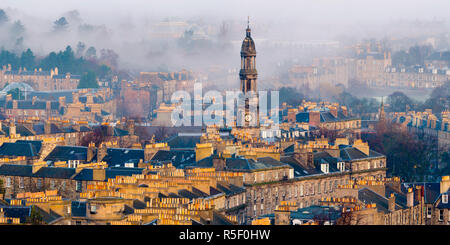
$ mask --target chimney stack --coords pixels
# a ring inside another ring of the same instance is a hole
[[[131,119],[127,121],[127,129],[129,133],[129,135],[134,135],[135,133],[135,124],[134,120]]]
[[[450,176],[442,176],[440,184],[440,191],[441,195],[442,193],[446,193],[450,188]]]
[[[102,142],[99,147],[98,149],[97,160],[98,162],[102,161],[105,156],[107,155],[107,149],[106,144]]]
[[[32,105],[34,105],[36,103],[37,99],[36,95],[35,97],[34,95],[32,98]]]
[[[86,161],[89,162],[91,162],[94,156],[95,152],[95,144],[92,142],[90,142],[88,146],[87,153],[87,157]]]
[[[64,96],[62,96],[58,98],[59,103],[59,107],[61,108],[66,106],[66,97]]]
[[[388,209],[390,212],[394,212],[395,210],[395,194],[393,193],[392,192],[388,200]]]
[[[46,116],[50,116],[51,114],[50,115],[51,109],[51,101],[46,101],[46,110],[50,113]]]
[[[408,188],[408,191],[406,195],[407,197],[407,206],[409,207],[413,207],[414,205],[414,193],[412,189],[413,188]]]
[[[89,104],[93,104],[94,102],[93,98],[93,94],[89,93],[86,95],[86,103]]]
[[[77,92],[73,92],[72,95],[72,99],[73,97],[72,102],[74,104],[80,103],[79,102],[79,94]]]
[[[47,121],[44,122],[44,132],[46,135],[51,134],[51,122],[47,120]]]
[[[9,129],[9,135],[10,137],[14,137],[16,134],[16,127],[14,123],[15,122],[11,122]]]
[[[422,187],[420,186],[416,186],[415,191],[415,196],[414,194],[415,200],[415,201],[420,202],[422,201]]]

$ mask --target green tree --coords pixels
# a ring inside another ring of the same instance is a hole
[[[421,108],[422,110],[427,109],[432,109],[433,113],[438,114],[439,114],[443,111],[448,110],[450,109],[450,82],[447,82],[441,86],[435,88],[432,92],[430,96],[424,103]]]
[[[3,9],[0,9],[0,25],[2,25],[7,22],[8,22],[9,19],[7,15]]]
[[[96,51],[95,47],[92,47],[92,46],[88,48],[85,54],[86,59],[95,59],[97,58]]]
[[[281,87],[279,91],[280,104],[284,103],[285,102],[289,105],[296,106],[301,104],[303,99],[305,99],[305,96],[297,90],[295,88],[289,87]]]
[[[83,42],[79,41],[81,42],[78,42],[76,50],[76,57],[82,57],[84,53],[86,46]]]
[[[407,181],[424,181],[430,173],[431,165],[435,156],[433,155],[435,151],[433,150],[435,146],[421,137],[399,128],[397,124],[385,122],[386,123],[378,123],[376,130],[377,132],[375,137],[363,137],[363,140],[368,141],[370,148],[385,155],[386,155],[388,172],[391,176],[399,176]]]
[[[13,38],[17,38],[21,36],[25,33],[25,28],[21,21],[20,20],[16,20],[11,26],[10,29],[10,33]]]
[[[21,66],[26,68],[30,70],[34,68],[35,66],[35,57],[32,51],[28,48],[26,51],[22,52],[20,60],[21,60]]]
[[[91,71],[87,71],[89,72],[85,73],[82,75],[79,83],[78,86],[79,89],[86,88],[98,88],[99,86],[97,80],[97,78],[95,72]]]
[[[69,23],[67,21],[65,17],[62,17],[60,18],[54,22],[54,30],[58,32],[60,31],[64,31],[67,30],[68,26]]]
[[[392,112],[402,112],[406,111],[406,108],[409,107],[410,109],[414,109],[415,107],[414,101],[402,92],[397,91],[389,95],[387,99],[387,103],[389,104],[389,111]]]
[[[0,53],[0,65],[2,66],[10,64],[12,67],[12,69],[18,69],[20,65],[20,59],[17,55],[12,52],[5,50],[2,49]]]

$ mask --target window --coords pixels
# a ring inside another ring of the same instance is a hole
[[[25,178],[21,177],[19,179],[19,188],[22,188],[23,190],[24,186],[24,179]]]
[[[439,221],[443,221],[444,219],[444,210],[440,209],[442,210],[439,210]]]
[[[11,187],[11,177],[7,177],[6,180],[6,186],[7,188]]]
[[[303,196],[304,195],[303,190],[303,185],[300,185],[300,191],[299,189],[300,195],[301,196]]]
[[[427,209],[427,218],[431,218],[432,212],[431,208],[429,206]]]
[[[77,192],[81,192],[82,190],[82,182],[81,181],[77,181],[76,186],[76,190]]]
[[[55,188],[55,180],[51,180],[50,183],[50,188],[53,189]]]
[[[42,188],[42,179],[38,178],[40,179],[37,179],[37,187],[38,189]]]
[[[448,204],[448,194],[442,194],[442,203],[444,204]]]

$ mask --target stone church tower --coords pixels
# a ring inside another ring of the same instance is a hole
[[[257,82],[256,57],[256,53],[255,44],[251,36],[251,30],[248,23],[246,31],[246,36],[242,42],[241,53],[241,67],[239,75],[240,77],[240,89],[244,96],[245,106],[245,110],[240,112],[240,120],[241,126],[246,128],[251,127],[259,127],[259,103],[257,89]]]

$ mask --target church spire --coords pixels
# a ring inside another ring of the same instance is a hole
[[[384,109],[383,96],[382,98],[380,108],[379,115],[379,119],[380,121],[384,121],[385,119],[385,113]]]
[[[249,15],[248,17],[247,24],[246,35],[247,37],[251,37],[251,30],[249,26],[250,21],[249,20]]]

